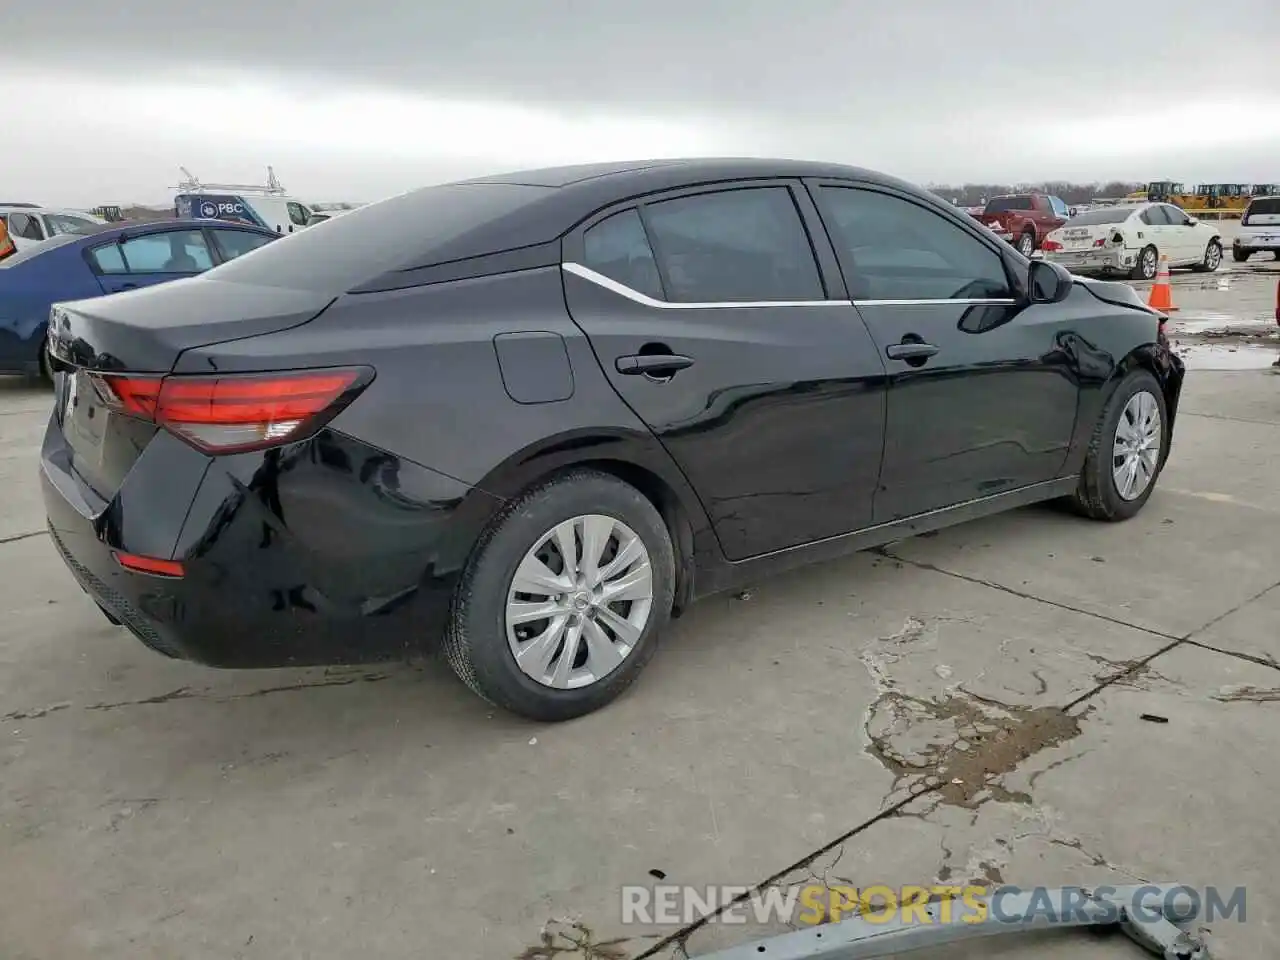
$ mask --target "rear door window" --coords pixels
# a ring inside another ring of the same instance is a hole
[[[654,256],[638,211],[634,208],[610,215],[584,232],[584,265],[606,277],[654,299],[664,299],[664,293]]]
[[[95,248],[90,253],[90,259],[98,270],[103,274],[186,273],[198,273],[212,268],[212,259],[202,231],[174,231],[131,238],[122,242]]]
[[[222,261],[226,262],[234,259],[269,242],[271,237],[243,230],[211,229],[210,233]]]
[[[841,260],[851,295],[856,300],[1004,299],[1012,295],[1001,255],[957,224],[919,204],[892,195],[859,188],[826,186],[821,189],[822,213]]]
[[[825,294],[811,244],[790,189],[784,186],[737,189],[700,194],[647,204],[643,207],[645,223],[653,244],[669,299],[678,302],[717,303],[823,301]]]

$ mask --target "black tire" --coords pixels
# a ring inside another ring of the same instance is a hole
[[[1246,262],[1251,255],[1251,251],[1242,251],[1238,249],[1233,249],[1232,254],[1234,261],[1238,263]],[[1280,252],[1276,255],[1280,258]]]
[[[1223,257],[1223,249],[1218,239],[1213,239],[1207,244],[1203,260],[1193,268],[1197,272],[1215,272],[1221,264]]]
[[[1277,250],[1273,252],[1275,260],[1280,261],[1280,250]]]
[[[38,362],[39,380],[48,386],[52,386],[54,382],[54,373],[51,366],[48,348],[47,341],[42,341],[39,353]]]
[[[1133,269],[1130,274],[1130,280],[1150,281],[1154,279],[1158,271],[1159,258],[1157,248],[1153,245],[1147,245],[1140,253]]]
[[[655,652],[659,636],[669,620],[674,594],[674,551],[667,526],[651,502],[635,488],[610,475],[590,469],[576,469],[542,481],[505,507],[478,541],[460,579],[442,646],[448,664],[471,690],[494,705],[536,721],[564,721],[595,711],[615,699],[630,685]],[[505,614],[508,592],[517,568],[526,554],[549,530],[566,520],[593,512],[619,520],[637,534],[648,551],[652,573],[653,602],[647,621],[632,651],[614,670],[597,681],[575,689],[561,689],[539,683],[520,669],[507,641]]]
[[[1110,522],[1125,521],[1140,512],[1156,486],[1167,458],[1170,434],[1164,395],[1155,377],[1147,370],[1134,370],[1118,384],[1106,405],[1095,427],[1081,473],[1078,488],[1070,500],[1077,512],[1092,519]],[[1132,501],[1121,498],[1114,479],[1112,452],[1118,424],[1128,402],[1136,394],[1144,390],[1155,397],[1162,424],[1161,450],[1154,475],[1143,493]]]
[[[1020,236],[1017,246],[1018,251],[1024,256],[1029,257],[1033,254],[1036,248],[1036,233],[1032,230],[1024,230]]]

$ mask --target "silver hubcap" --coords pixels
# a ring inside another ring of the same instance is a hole
[[[1020,240],[1020,251],[1025,255],[1029,256],[1034,251],[1034,240],[1030,234],[1023,234]]]
[[[521,671],[540,684],[557,689],[581,688],[596,682],[613,672],[633,651],[647,623],[653,603],[652,569],[648,552],[640,537],[621,521],[594,513],[566,520],[542,536],[521,560],[508,594],[505,615],[508,644]]]
[[[1212,269],[1216,268],[1220,263],[1222,256],[1222,250],[1216,243],[1210,245],[1207,251],[1205,260],[1206,266]]]
[[[1146,277],[1154,277],[1156,270],[1157,256],[1155,250],[1149,249],[1143,253],[1143,272]]]
[[[1149,391],[1140,391],[1130,398],[1123,411],[1116,429],[1113,450],[1113,477],[1118,494],[1123,500],[1132,501],[1141,496],[1151,484],[1158,466],[1162,441],[1162,424],[1157,401]]]

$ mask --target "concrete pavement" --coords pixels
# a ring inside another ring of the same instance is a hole
[[[1259,957],[1280,953],[1280,918],[1265,885],[1280,846],[1274,821],[1280,645],[1271,615],[1280,609],[1280,507],[1274,451],[1280,434],[1280,378],[1266,371],[1197,371],[1189,378],[1173,458],[1149,507],[1131,523],[1109,527],[1037,507],[801,571],[701,604],[681,620],[634,690],[607,711],[551,728],[493,713],[436,664],[355,670],[220,672],[162,659],[109,623],[80,592],[42,534],[33,463],[47,400],[36,388],[0,383],[0,560],[0,955],[9,960],[72,958],[488,957],[554,960],[693,956],[764,932],[749,926],[703,923],[623,928],[619,892],[624,884],[794,884],[811,877],[891,884],[994,879],[1016,884],[1130,882],[1137,878],[1249,887],[1248,922],[1214,925],[1215,957]],[[1132,945],[1065,933],[935,956],[1138,957]]]

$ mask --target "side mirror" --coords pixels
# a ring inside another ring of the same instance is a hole
[[[1072,288],[1074,281],[1069,271],[1060,265],[1046,260],[1031,260],[1028,270],[1027,292],[1030,303],[1058,303],[1066,299]]]
[[[1077,214],[1077,208],[1071,207],[1068,211],[1069,217],[1075,217]]]
[[[1191,226],[1196,226],[1199,222],[1198,218],[1194,217],[1188,217],[1185,225]]]

